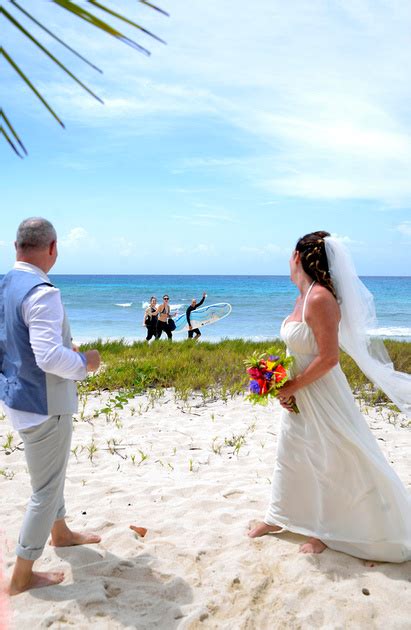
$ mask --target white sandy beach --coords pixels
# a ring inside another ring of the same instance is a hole
[[[102,535],[102,543],[84,548],[47,549],[37,565],[39,570],[65,569],[66,577],[62,585],[28,592],[12,599],[10,627],[20,630],[30,628],[65,628],[109,630],[129,628],[161,630],[210,628],[255,630],[324,628],[331,629],[409,629],[411,616],[411,562],[400,565],[382,564],[367,569],[362,561],[328,549],[317,557],[297,553],[302,537],[286,533],[251,541],[246,535],[250,522],[263,517],[269,496],[278,429],[279,405],[254,408],[240,397],[204,403],[200,395],[186,403],[176,402],[171,390],[157,400],[141,396],[130,401],[107,420],[105,413],[92,417],[106,405],[107,395],[88,398],[82,420],[77,416],[66,486],[68,521],[73,528],[94,530]],[[17,449],[6,455],[5,446],[0,447],[1,525],[6,573],[10,572],[14,558],[14,548],[30,488],[23,452]],[[385,454],[405,484],[411,488],[411,441],[409,428],[401,427],[401,415],[391,425],[388,410],[366,409],[370,424]],[[138,538],[129,528],[129,523],[148,528],[146,538]],[[4,445],[10,428],[4,419],[0,424],[0,444]],[[12,448],[19,443],[18,434],[14,434]]]

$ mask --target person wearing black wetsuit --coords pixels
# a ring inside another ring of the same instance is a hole
[[[150,298],[150,302],[149,306],[145,309],[144,320],[143,325],[145,325],[147,329],[146,341],[148,341],[153,337],[157,337],[157,323],[158,319],[157,310],[157,301],[155,296]]]
[[[187,308],[186,313],[187,322],[189,327],[188,334],[188,338],[193,338],[194,333],[195,335],[194,339],[198,339],[201,335],[199,328],[192,328],[191,321],[191,313],[199,307],[204,303],[206,296],[205,291],[201,300],[197,303],[196,299],[192,299],[190,306]]]

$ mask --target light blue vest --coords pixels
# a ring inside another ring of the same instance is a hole
[[[35,287],[42,285],[53,286],[42,279],[39,275],[19,270],[13,268],[3,279],[0,286],[0,398],[10,408],[49,416],[75,413],[77,409],[77,390],[74,382],[45,372],[38,367],[30,344],[28,328],[24,322],[22,315],[22,302]],[[71,348],[71,336],[68,323],[65,316],[62,333],[64,346]]]

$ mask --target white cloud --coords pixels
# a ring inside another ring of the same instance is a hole
[[[232,157],[226,156],[228,157],[198,157],[186,158],[180,161],[179,166],[181,171],[189,169],[215,169],[222,167],[243,166],[251,162],[250,158]]]
[[[228,222],[232,223],[235,222],[233,218],[225,215],[217,214],[198,214],[197,216],[198,218],[206,221],[215,222]]]
[[[271,243],[259,246],[241,246],[240,249],[241,252],[247,255],[247,254],[255,256],[267,257],[272,256],[282,256],[290,254],[291,248],[288,248]]]
[[[213,188],[211,187],[198,188],[198,187],[187,188],[181,187],[175,187],[177,188],[172,188],[171,191],[172,192],[185,195],[192,194],[200,194],[207,193],[213,190]]]
[[[365,156],[372,159],[409,159],[411,155],[411,137],[399,130],[390,130],[389,126],[394,127],[394,122],[381,112],[375,111],[362,111],[364,104],[353,101],[347,103],[348,98],[341,95],[333,95],[321,103],[321,108],[315,112],[306,111],[304,117],[293,117],[261,113],[258,117],[258,124],[262,133],[271,135],[293,143],[323,151],[354,156]],[[348,111],[339,111],[340,98],[344,99]]]
[[[128,257],[136,253],[136,244],[125,237],[116,237],[114,241],[118,255],[122,257]]]
[[[257,11],[245,0],[193,0],[189,3],[174,3],[170,20],[148,10],[138,14],[142,22],[169,42],[168,48],[151,41],[152,58],[148,59],[105,36],[94,32],[91,38],[89,26],[80,27],[62,11],[53,9],[54,23],[64,25],[69,43],[97,61],[105,73],[103,77],[89,75],[88,82],[107,103],[103,107],[51,68],[48,74],[52,82],[44,84],[44,76],[36,83],[65,120],[103,126],[108,150],[113,137],[127,143],[137,135],[164,128],[178,127],[182,120],[205,121],[209,127],[224,128],[224,140],[230,135],[243,146],[259,146],[248,151],[252,158],[243,159],[232,156],[205,157],[200,150],[185,159],[179,168],[223,168],[242,173],[253,185],[267,189],[277,195],[316,199],[371,199],[392,206],[411,200],[411,124],[408,107],[411,96],[409,76],[409,28],[411,8],[407,0],[342,0],[337,3],[272,0],[261,1]],[[29,7],[35,7],[40,18],[47,10],[30,0]],[[264,152],[263,169],[258,169],[262,159],[253,159],[256,152]],[[18,99],[16,90],[7,90],[8,99]],[[18,50],[25,61],[30,59],[28,51]],[[9,34],[18,44],[21,36]]]
[[[210,256],[211,254],[211,256],[215,255],[215,249],[213,245],[206,244],[200,243],[192,249],[192,253],[197,254],[206,254]]]
[[[332,233],[333,238],[334,237],[343,243],[349,245],[356,244],[360,244],[360,242],[352,239],[348,236],[341,235],[336,233]]]
[[[366,200],[374,200],[384,204],[384,209],[388,210],[402,205],[411,199],[411,179],[404,174],[388,169],[377,169],[372,177],[365,171],[369,170],[359,164],[357,170],[354,163],[344,172],[338,173],[336,178],[332,173],[333,167],[325,163],[316,172],[301,172],[286,176],[263,180],[259,183],[271,192],[280,196],[297,197],[309,199],[329,200],[347,200],[351,199]]]
[[[396,226],[396,230],[402,234],[407,236],[411,236],[411,221],[405,221],[400,224]]]
[[[64,120],[81,121],[93,126],[105,126],[116,125],[117,131],[131,125],[134,133],[141,125],[141,118],[150,119],[158,119],[162,116],[181,118],[192,116],[208,115],[218,113],[223,100],[208,90],[177,83],[164,83],[133,76],[134,77],[123,77],[125,83],[117,91],[115,87],[101,92],[105,104],[100,104],[76,86],[69,83],[58,81],[40,85],[40,89],[46,94]],[[112,95],[112,89],[120,95]]]
[[[200,243],[196,245],[191,247],[186,247],[176,246],[171,250],[174,255],[179,256],[189,256],[195,254],[200,254],[210,256],[216,256],[216,251],[215,246],[211,244]]]
[[[77,227],[72,229],[71,229],[67,236],[63,237],[59,242],[59,244],[66,248],[71,249],[76,249],[82,245],[84,241],[88,238],[88,234],[86,230],[82,227]]]
[[[216,225],[220,223],[234,223],[235,219],[229,215],[217,213],[195,213],[197,214],[177,215],[171,215],[171,219],[177,221],[182,221],[185,225],[198,226],[203,226],[203,227]],[[204,204],[198,204],[193,204],[197,207],[207,208],[211,206]]]

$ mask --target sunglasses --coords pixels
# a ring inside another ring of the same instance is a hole
[[[169,298],[167,297],[162,298],[165,300],[169,300]]]

